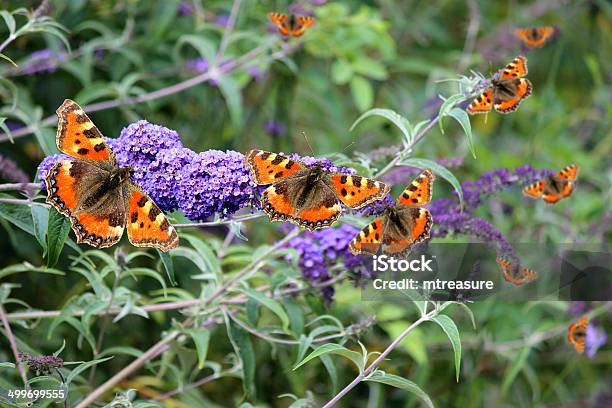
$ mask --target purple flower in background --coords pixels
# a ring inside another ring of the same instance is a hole
[[[258,67],[253,65],[245,68],[245,70],[251,77],[251,78],[257,82],[259,82],[263,79],[264,75],[264,71],[263,71]]]
[[[227,27],[228,22],[229,20],[229,16],[225,15],[220,15],[215,18],[215,24],[220,27],[223,28]]]
[[[38,167],[38,178],[41,182],[41,189],[46,189],[45,180],[47,176],[49,171],[58,161],[65,160],[75,160],[72,157],[65,154],[56,154],[58,155],[53,155],[45,157]]]
[[[189,164],[185,165],[180,171],[179,184],[175,190],[179,207],[189,219],[202,221],[217,213],[225,218],[239,209],[254,203],[256,185],[251,178],[250,171],[244,162],[244,155],[234,151],[225,151],[210,150],[195,155]]]
[[[209,64],[207,60],[203,58],[199,57],[198,58],[190,59],[186,61],[185,66],[187,70],[192,71],[198,73],[202,73],[207,72],[209,68]]]
[[[271,136],[275,137],[284,135],[287,131],[286,126],[285,126],[281,123],[275,120],[271,119],[272,120],[269,120],[265,123],[264,128],[265,132]]]
[[[596,326],[596,325],[592,323],[587,325],[585,341],[585,353],[589,358],[593,358],[599,348],[606,344],[607,340],[607,336],[605,330]]]
[[[183,17],[190,16],[193,12],[194,11],[192,3],[189,1],[181,1],[178,5],[177,7],[177,11],[179,15]]]
[[[581,316],[585,314],[589,309],[587,302],[583,301],[572,301],[569,305],[566,311],[566,313],[572,316]]]
[[[67,58],[64,52],[56,52],[49,49],[43,49],[38,51],[33,52],[26,61],[22,64],[21,72],[26,75],[31,75],[39,73],[51,73],[55,72],[59,64]]]
[[[28,175],[18,166],[16,162],[0,154],[0,178],[1,178],[7,181],[18,183],[28,183],[29,179]]]
[[[339,227],[306,232],[288,242],[287,247],[295,249],[300,257],[298,263],[303,276],[315,285],[327,281],[332,278],[330,268],[335,265],[342,264],[343,268],[351,270],[359,275],[365,271],[369,277],[363,256],[355,256],[350,253],[348,245],[353,238],[359,231],[355,226],[344,224]],[[322,290],[325,301],[329,304],[332,300],[334,291],[332,286],[324,286]]]

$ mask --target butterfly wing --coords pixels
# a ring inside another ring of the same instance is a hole
[[[128,197],[127,201],[128,217],[127,227],[129,240],[134,246],[141,247],[153,247],[165,252],[179,245],[179,239],[175,229],[168,221],[165,216],[156,204],[139,187],[131,182],[127,191]]]
[[[482,113],[486,113],[490,112],[493,106],[493,90],[490,88],[480,95],[474,99],[471,103],[466,109],[467,112],[472,115]]]
[[[375,255],[378,251],[382,243],[383,233],[383,218],[378,218],[361,230],[349,244],[349,249],[353,255],[356,255],[364,253]]]
[[[579,169],[579,166],[575,164],[572,164],[559,171],[556,175],[559,179],[572,182],[576,180]]]
[[[435,180],[435,175],[431,170],[427,169],[420,173],[402,193],[399,198],[399,203],[408,206],[420,206],[430,203],[432,196],[433,184]]]
[[[275,12],[271,12],[267,14],[269,19],[277,28],[282,35],[287,36],[292,35],[287,23],[288,16],[285,14]]]
[[[113,153],[106,144],[101,133],[78,104],[71,100],[66,99],[56,112],[59,120],[56,138],[56,142],[58,147],[62,152],[78,159],[97,161],[115,161]]]
[[[545,45],[554,33],[554,28],[549,26],[544,27],[524,28],[516,29],[514,33],[523,43],[526,46],[530,48],[539,48]]]
[[[537,272],[532,269],[528,268],[524,266],[521,266],[519,270],[520,274],[520,275],[524,280],[526,282],[532,282],[537,279],[538,275]]]
[[[340,173],[324,174],[323,180],[332,190],[342,202],[347,207],[355,209],[360,208],[374,201],[380,200],[385,198],[389,192],[389,188],[386,184],[370,179],[355,175],[349,175]]]
[[[502,271],[504,280],[514,284],[518,285],[517,280],[516,274],[517,266],[513,261],[507,258],[503,257],[497,257],[496,261],[501,271]]]
[[[507,79],[520,78],[526,76],[528,72],[527,65],[527,57],[520,55],[504,67],[500,74],[500,79]]]
[[[315,18],[310,16],[297,16],[296,18],[298,24],[303,26],[305,28],[309,28],[315,25]]]
[[[430,237],[431,228],[433,224],[432,216],[428,210],[422,208],[411,207],[407,207],[398,211],[399,221],[394,221],[390,219],[385,227],[383,239],[383,253],[392,254],[402,253],[406,255],[411,251],[414,246],[424,241]]]
[[[585,315],[576,323],[572,323],[568,328],[567,338],[569,342],[573,345],[578,353],[583,353],[585,348],[586,332],[587,327],[588,323],[588,319]]]
[[[546,180],[542,179],[525,187],[523,190],[523,194],[526,196],[533,198],[541,198],[546,184]]]
[[[502,80],[503,84],[502,87],[498,86],[494,88],[494,96],[493,101],[495,110],[500,113],[507,114],[516,111],[522,101],[531,95],[532,89],[532,84],[528,79],[522,78],[515,78],[513,79],[508,79]]]
[[[306,29],[314,25],[315,19],[309,16],[296,16],[294,19],[293,28],[287,34],[296,37],[300,37],[304,33]]]
[[[306,166],[294,160],[282,155],[260,150],[251,150],[245,157],[246,162],[251,171],[253,179],[257,184],[264,185],[273,183],[294,175],[301,170],[305,170]]]
[[[323,183],[318,183],[309,191],[304,192],[307,176],[299,176],[277,182],[262,192],[261,203],[262,208],[268,215],[271,221],[284,221],[293,223],[311,230],[327,227],[337,221],[340,216],[342,209],[334,192]],[[305,197],[304,202],[300,202],[300,197]]]

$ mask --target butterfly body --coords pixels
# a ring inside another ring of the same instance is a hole
[[[552,37],[555,33],[555,28],[550,26],[541,27],[519,28],[514,31],[515,36],[519,38],[526,47],[531,48],[539,48],[544,46]]]
[[[49,172],[45,180],[47,191],[47,202],[70,219],[72,228],[77,238],[77,243],[86,243],[95,247],[109,247],[119,241],[126,226],[130,242],[136,246],[154,247],[166,251],[178,245],[178,235],[155,204],[140,188],[130,180],[131,167],[120,167],[117,163],[114,155],[104,142],[101,134],[77,104],[67,99],[57,111],[59,122],[56,142],[61,151],[74,157],[74,160],[63,160],[56,163]]]
[[[503,69],[492,77],[489,87],[480,95],[475,98],[466,110],[470,114],[487,113],[494,109],[500,113],[506,114],[515,111],[523,100],[530,96],[532,91],[532,86],[530,81],[523,77],[527,75],[527,59],[523,55],[516,58]]]
[[[268,14],[270,20],[278,29],[281,34],[285,36],[300,37],[304,33],[306,29],[314,25],[315,21],[314,17],[291,14],[288,15],[280,13],[272,12]]]
[[[568,328],[567,337],[568,341],[572,344],[578,353],[583,353],[585,348],[586,338],[586,334],[588,322],[588,317],[584,316],[576,323],[572,323]]]
[[[358,208],[385,197],[389,190],[385,184],[359,176],[325,171],[319,164],[310,167],[298,161],[279,154],[258,150],[251,150],[244,158],[256,183],[262,185],[272,184],[262,192],[261,201],[262,208],[272,221],[288,221],[311,230],[330,226],[339,219],[342,211],[341,203],[351,208]]]
[[[533,198],[542,198],[546,203],[554,204],[562,199],[570,196],[573,192],[575,188],[575,182],[579,169],[578,165],[573,164],[566,167],[562,170],[554,174],[548,176],[524,188],[522,193],[526,196]]]
[[[393,254],[409,252],[413,246],[429,238],[433,221],[429,211],[418,206],[426,204],[431,200],[433,182],[436,178],[430,170],[425,170],[406,188],[395,205],[386,207],[381,217],[375,220],[359,232],[349,245],[350,251],[355,255],[363,253],[374,255],[382,248],[383,253]]]

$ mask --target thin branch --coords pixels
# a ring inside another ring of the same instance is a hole
[[[3,184],[0,184],[0,191],[12,191],[14,190],[25,191],[27,192],[34,189],[40,189],[40,183],[7,183]]]
[[[475,0],[467,0],[467,3],[469,11],[469,20],[463,52],[459,61],[457,70],[461,72],[465,71],[469,63],[470,57],[474,50],[476,42],[476,38],[480,27],[480,22],[481,18],[478,6]]]
[[[3,198],[0,198],[0,202],[8,203],[12,204],[25,205],[31,206],[32,205],[39,205],[45,207],[50,207],[50,205],[42,202],[39,202],[23,199]]]
[[[264,213],[260,212],[259,213],[249,214],[244,216],[240,216],[230,219],[226,219],[215,221],[194,223],[172,224],[176,228],[202,227],[213,227],[251,220],[260,218],[264,216]]]
[[[399,335],[376,359],[361,373],[349,384],[321,408],[332,408],[338,401],[358,384],[366,377],[374,371],[374,370],[397,346],[411,331],[425,321],[429,320],[437,311],[433,310],[430,314],[421,317],[412,324]]]
[[[5,329],[6,336],[9,342],[12,351],[16,361],[16,365],[19,373],[22,379],[25,389],[29,389],[29,385],[27,381],[27,377],[25,371],[25,369],[19,356],[19,353],[16,341],[8,321],[4,308],[2,304],[0,304],[0,319]]]
[[[241,0],[234,0],[232,6],[226,27],[218,49],[214,62],[215,66],[219,66],[221,64],[221,60],[224,54],[228,44],[236,22],[237,17],[241,4]]]

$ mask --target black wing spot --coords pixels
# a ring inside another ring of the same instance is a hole
[[[78,154],[81,155],[87,155],[89,153],[89,149],[85,148],[79,148],[77,151]]]

